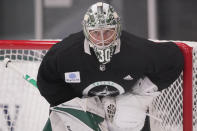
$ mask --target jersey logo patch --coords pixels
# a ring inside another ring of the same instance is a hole
[[[70,72],[64,73],[65,75],[65,82],[70,83],[80,83],[81,82],[80,79],[80,72],[76,71],[78,72]]]
[[[126,76],[122,79],[127,80],[133,80],[133,78],[129,75]]]

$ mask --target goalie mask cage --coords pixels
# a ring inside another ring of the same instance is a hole
[[[8,69],[3,66],[3,61],[6,57],[12,60],[15,65],[25,73],[36,78],[37,72],[41,61],[44,56],[49,48],[59,41],[46,41],[24,40],[0,40],[0,78],[1,82],[0,89],[0,131],[41,131],[43,128],[48,118],[49,112],[49,105],[43,97],[39,93],[38,89],[37,89],[27,82],[18,74],[13,71]],[[183,73],[180,76],[168,89],[162,91],[161,95],[154,99],[149,109],[149,113],[156,117],[161,119],[163,121],[161,122],[150,118],[150,123],[151,131],[197,131],[197,55],[197,42],[189,42],[185,41],[183,42],[174,42],[179,46],[183,53],[185,61]]]

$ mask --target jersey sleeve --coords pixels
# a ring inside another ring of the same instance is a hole
[[[157,43],[151,42],[147,44],[147,53],[146,55],[148,56],[147,63],[147,67],[146,74],[150,79],[151,81],[157,85],[160,91],[170,86],[179,76],[183,69],[184,62],[184,58],[182,53],[178,46],[174,43],[173,42]]]
[[[44,57],[39,68],[37,78],[37,82],[38,88],[41,94],[51,105],[52,106],[54,106],[62,103],[73,98],[74,98],[73,91],[69,84],[64,81],[58,71],[58,62],[57,62],[58,60],[57,53],[56,53],[59,47],[58,48],[57,44],[50,49]]]

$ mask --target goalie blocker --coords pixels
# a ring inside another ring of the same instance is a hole
[[[143,128],[146,116],[147,115],[151,116],[146,113],[148,106],[156,96],[160,95],[160,92],[156,92],[157,86],[150,81],[146,76],[145,78],[141,79],[136,83],[134,88],[131,92],[114,97],[108,97],[110,96],[105,97],[100,100],[98,96],[90,97],[81,99],[77,97],[71,100],[54,107],[50,107],[51,113],[49,119],[45,126],[44,131],[64,131],[64,130],[68,131],[72,130],[73,131],[81,130],[88,131],[139,131]],[[153,116],[150,117],[161,121]]]

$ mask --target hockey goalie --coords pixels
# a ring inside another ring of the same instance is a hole
[[[183,68],[183,56],[178,46],[172,42],[158,43],[141,38],[121,30],[120,18],[112,6],[106,3],[99,2],[92,5],[86,13],[82,22],[83,27],[83,31],[72,34],[53,46],[44,57],[38,71],[37,82],[38,88],[42,96],[50,103],[51,107],[50,117],[45,129],[50,126],[53,131],[61,131],[65,130],[72,131],[131,131],[148,131],[148,128],[144,127],[145,119],[148,114],[147,111],[148,105],[152,102],[153,98],[160,94],[159,92],[169,87],[177,78],[180,74]]]

